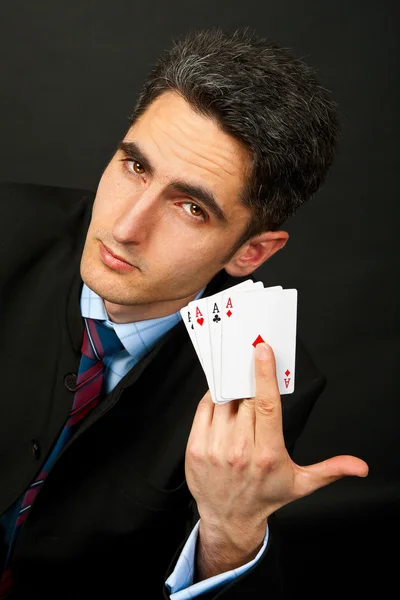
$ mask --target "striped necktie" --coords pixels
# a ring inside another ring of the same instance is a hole
[[[103,388],[104,374],[111,357],[124,348],[113,328],[107,327],[99,321],[89,318],[84,318],[85,327],[81,349],[81,359],[76,384],[76,389],[72,406],[68,419],[60,436],[44,465],[42,470],[31,484],[22,499],[2,576],[0,580],[0,600],[5,599],[11,591],[12,584],[11,569],[7,567],[11,553],[12,546],[21,527],[28,515],[30,509],[51,467],[72,435],[79,427],[82,421],[98,404],[105,395]]]

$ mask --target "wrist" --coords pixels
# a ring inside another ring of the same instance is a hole
[[[197,558],[197,580],[204,579],[242,566],[254,559],[261,548],[265,537],[266,527],[266,521],[259,527],[251,531],[246,528],[245,531],[236,531],[230,528],[214,527],[210,527],[200,519],[198,535]]]
[[[225,524],[221,522],[213,523],[207,521],[200,516],[199,529],[199,536],[203,539],[203,543],[208,547],[220,550],[229,549],[232,554],[240,556],[256,550],[256,554],[261,547],[265,537],[267,522],[266,518],[257,523],[250,523],[247,521],[238,527],[234,527],[230,524]]]

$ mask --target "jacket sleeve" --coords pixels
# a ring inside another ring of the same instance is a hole
[[[243,598],[253,598],[255,599],[260,597],[260,590],[264,590],[269,600],[283,600],[283,581],[281,569],[279,561],[279,537],[275,521],[274,514],[268,519],[269,529],[268,543],[263,553],[256,563],[243,573],[227,583],[221,586],[213,588],[194,597],[199,600],[243,600]],[[185,541],[178,549],[168,570],[168,574],[172,572],[182,551]],[[164,598],[169,600],[171,596],[166,586],[164,587]]]

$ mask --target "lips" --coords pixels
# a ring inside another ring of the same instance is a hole
[[[106,266],[110,268],[114,271],[121,273],[130,273],[134,271],[139,270],[135,266],[128,262],[123,258],[113,254],[102,242],[100,242],[99,251],[99,255],[100,259]]]
[[[131,266],[134,266],[132,265],[122,257],[114,253],[111,249],[106,246],[101,242],[106,250],[113,256],[117,259]]]

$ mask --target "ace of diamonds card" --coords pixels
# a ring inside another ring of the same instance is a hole
[[[221,388],[220,393],[222,398],[243,398],[254,397],[256,393],[254,351],[257,344],[263,341],[271,346],[275,356],[277,378],[280,394],[290,394],[294,392],[297,315],[297,289],[286,289],[271,291],[262,289],[249,293],[240,293],[233,291],[224,292],[222,303],[228,310],[222,322],[221,336]]]

